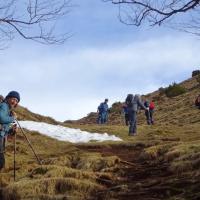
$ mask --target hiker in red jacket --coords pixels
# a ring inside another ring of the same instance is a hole
[[[195,104],[200,110],[200,95],[196,98],[195,103]]]
[[[154,115],[155,105],[153,99],[149,104],[149,102],[147,99],[144,104],[148,109],[149,107],[149,109],[145,111],[146,118],[147,120],[147,124],[149,125],[153,125],[154,124],[153,113]]]

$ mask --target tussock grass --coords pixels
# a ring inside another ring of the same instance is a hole
[[[107,168],[115,167],[119,162],[121,160],[116,156],[103,157],[99,154],[86,154],[82,156],[81,156],[77,163],[75,164],[77,169],[88,170],[96,171],[96,172],[104,170]]]
[[[76,196],[82,194],[88,195],[92,192],[102,189],[103,188],[99,185],[89,181],[71,178],[42,178],[44,179],[34,180],[26,180],[11,184],[3,190],[3,197],[5,200],[10,199],[27,199],[31,198],[31,199],[39,197],[37,196],[39,195],[43,195],[43,194],[47,195],[66,194],[74,195]]]

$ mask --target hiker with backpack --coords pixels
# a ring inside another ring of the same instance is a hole
[[[199,108],[200,110],[200,95],[196,98],[195,102],[195,106]]]
[[[6,139],[8,135],[15,135],[17,130],[17,126],[15,123],[16,115],[13,110],[14,109],[16,108],[20,100],[20,96],[18,92],[14,91],[11,91],[6,97],[4,101],[0,103],[0,171],[5,165],[5,158],[4,154],[5,150],[5,145]]]
[[[145,107],[149,108],[149,109],[145,111],[145,114],[148,126],[149,125],[153,125],[154,123],[153,115],[154,113],[155,105],[153,99],[149,104],[149,102],[147,99],[144,104],[145,106]]]
[[[130,123],[129,130],[129,136],[133,136],[136,135],[137,131],[137,113],[140,107],[141,108],[145,110],[148,111],[148,108],[144,106],[144,104],[142,103],[140,95],[135,94],[137,95],[134,96],[133,94],[128,94],[126,99],[125,102],[127,106],[128,110]]]
[[[98,107],[98,111],[96,112],[98,112],[98,116],[97,123],[99,124],[103,124],[107,123],[108,119],[108,114],[109,110],[108,103],[108,99],[105,99],[105,101],[101,103]]]

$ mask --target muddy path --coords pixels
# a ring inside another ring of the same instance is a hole
[[[140,146],[111,146],[107,147],[103,146],[87,146],[78,146],[79,149],[90,152],[96,152],[100,153],[104,156],[118,156],[121,160],[118,170],[113,171],[114,180],[109,185],[105,180],[105,183],[102,182],[102,184],[106,185],[106,189],[95,194],[93,199],[103,200],[104,199],[114,199],[127,200],[131,199],[136,200],[144,200],[173,199],[181,199],[196,200],[200,200],[200,176],[193,176],[191,173],[178,175],[174,173],[169,170],[169,163],[166,162],[159,158],[155,160],[150,158],[143,159],[144,147]]]

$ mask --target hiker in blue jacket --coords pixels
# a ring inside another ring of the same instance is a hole
[[[145,110],[148,111],[148,108],[144,106],[144,104],[142,103],[140,95],[135,94],[137,95],[134,96],[133,94],[129,94],[126,99],[125,102],[128,108],[129,118],[130,122],[129,131],[129,136],[133,136],[136,135],[137,131],[137,113],[140,107],[141,108]]]
[[[5,149],[5,144],[6,138],[8,135],[12,135],[16,133],[17,129],[17,128],[16,124],[14,124],[16,116],[16,115],[13,111],[14,108],[16,108],[20,100],[20,96],[18,92],[14,91],[11,91],[6,97],[4,101],[0,103],[0,171],[5,165],[5,159],[4,155]]]
[[[108,99],[105,99],[105,101],[101,103],[98,107],[98,121],[97,119],[98,124],[103,124],[107,123],[108,119],[108,114],[109,110],[108,103]]]

